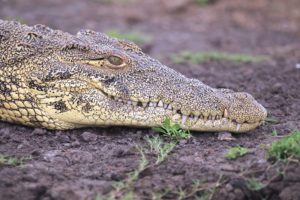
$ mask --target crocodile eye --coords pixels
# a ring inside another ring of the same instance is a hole
[[[123,59],[117,56],[110,56],[109,55],[108,60],[110,63],[111,64],[117,66],[119,66],[123,64]]]

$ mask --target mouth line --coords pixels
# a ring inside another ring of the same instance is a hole
[[[222,115],[211,115],[213,114],[205,115],[202,114],[198,115],[194,115],[192,114],[188,115],[184,115],[181,111],[180,109],[174,109],[171,105],[171,103],[168,104],[163,102],[162,100],[156,101],[152,101],[144,102],[137,100],[138,101],[127,99],[125,99],[117,96],[111,95],[106,92],[102,90],[100,91],[108,98],[116,103],[120,103],[124,106],[130,106],[135,110],[141,108],[144,110],[151,109],[163,109],[167,112],[172,112],[173,116],[177,115],[181,123],[182,128],[183,127],[190,127],[198,123],[202,123],[204,125],[210,125],[215,126],[218,124],[228,124],[232,123],[236,128],[236,132],[240,130],[242,126],[251,126],[259,124],[260,124],[264,121],[250,122],[244,122],[240,123],[235,120],[230,118],[227,109],[224,110]],[[189,126],[186,125],[189,120]]]

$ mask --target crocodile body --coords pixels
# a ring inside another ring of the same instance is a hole
[[[53,30],[43,25],[27,26],[20,23],[0,20],[0,120],[31,126],[59,130],[77,128],[89,126],[110,126],[114,125],[148,127],[159,126],[164,119],[168,117],[179,124],[184,128],[199,131],[219,131],[242,132],[248,131],[258,126],[266,117],[266,110],[249,93],[236,92],[226,89],[214,89],[197,80],[187,78],[181,74],[165,66],[158,61],[143,53],[140,48],[131,42],[112,38],[100,33],[89,30],[83,30],[74,35],[57,30]]]

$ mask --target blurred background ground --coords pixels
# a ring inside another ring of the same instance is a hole
[[[224,177],[220,185],[208,199],[299,199],[300,178],[299,163],[284,165],[274,165],[266,160],[265,147],[280,137],[289,134],[292,130],[300,129],[300,94],[299,89],[300,69],[295,66],[300,62],[300,0],[214,0],[210,1],[200,0],[143,0],[63,0],[0,0],[0,18],[4,20],[17,20],[28,25],[43,24],[55,29],[60,29],[74,34],[81,29],[91,29],[101,32],[105,32],[115,36],[124,35],[138,43],[145,51],[165,64],[192,78],[196,78],[213,87],[222,87],[249,92],[268,109],[269,117],[276,120],[246,134],[235,135],[235,141],[220,141],[215,133],[193,133],[193,139],[181,142],[164,162],[147,170],[134,184],[134,199],[154,199],[160,194],[165,194],[163,199],[177,199],[180,189],[188,191],[193,181],[200,180],[210,186],[217,183],[220,176]],[[22,166],[0,165],[0,199],[94,199],[113,190],[112,182],[125,180],[127,173],[137,168],[140,156],[134,145],[145,146],[144,135],[154,135],[153,130],[116,127],[110,128],[92,128],[69,131],[48,131],[4,123],[0,123],[0,154],[21,157],[32,156]],[[183,50],[193,51],[215,51],[268,57],[264,62],[230,62],[222,60],[210,60],[194,63],[187,60],[180,63],[171,55],[179,56]],[[225,158],[226,151],[237,144],[251,150],[250,154],[232,161]],[[245,181],[253,177],[265,186],[256,190],[249,188]],[[284,171],[284,176],[277,176],[279,171]],[[150,160],[155,156],[147,154]],[[276,129],[277,135],[271,134]]]

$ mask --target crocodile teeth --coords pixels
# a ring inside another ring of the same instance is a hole
[[[182,115],[182,118],[181,125],[184,126],[186,122],[187,118],[187,116],[186,115]]]
[[[183,127],[189,118],[190,123],[195,123],[200,119],[204,121],[205,124],[209,120],[213,125],[216,121],[221,120],[221,123],[229,123],[233,121],[229,118],[228,109],[224,109],[223,115],[211,115],[205,116],[200,114],[199,116],[197,115],[192,114],[188,116],[187,115],[183,115],[180,110],[173,109],[172,105],[170,104],[164,103],[161,99],[157,102],[143,102],[136,100],[125,100],[119,97],[111,95],[107,95],[116,101],[120,102],[137,107],[142,106],[143,108],[150,107],[154,107],[154,108],[158,107],[163,108],[166,110],[170,110],[174,114],[178,113],[182,116],[181,124]],[[236,131],[239,131],[241,127],[241,124],[237,123],[236,127]]]
[[[241,126],[242,125],[238,123],[236,129],[236,131],[240,131],[239,130]]]
[[[144,108],[147,107],[148,102],[147,104],[147,102],[142,102],[142,105]]]
[[[199,118],[198,116],[194,116],[194,120],[193,118],[194,122],[197,122]]]
[[[150,107],[154,107],[154,103],[153,102],[149,102],[148,106]]]
[[[224,111],[224,117],[227,118],[228,118],[228,110],[226,108]]]
[[[162,101],[160,100],[158,103],[158,107],[163,107],[164,105]]]

